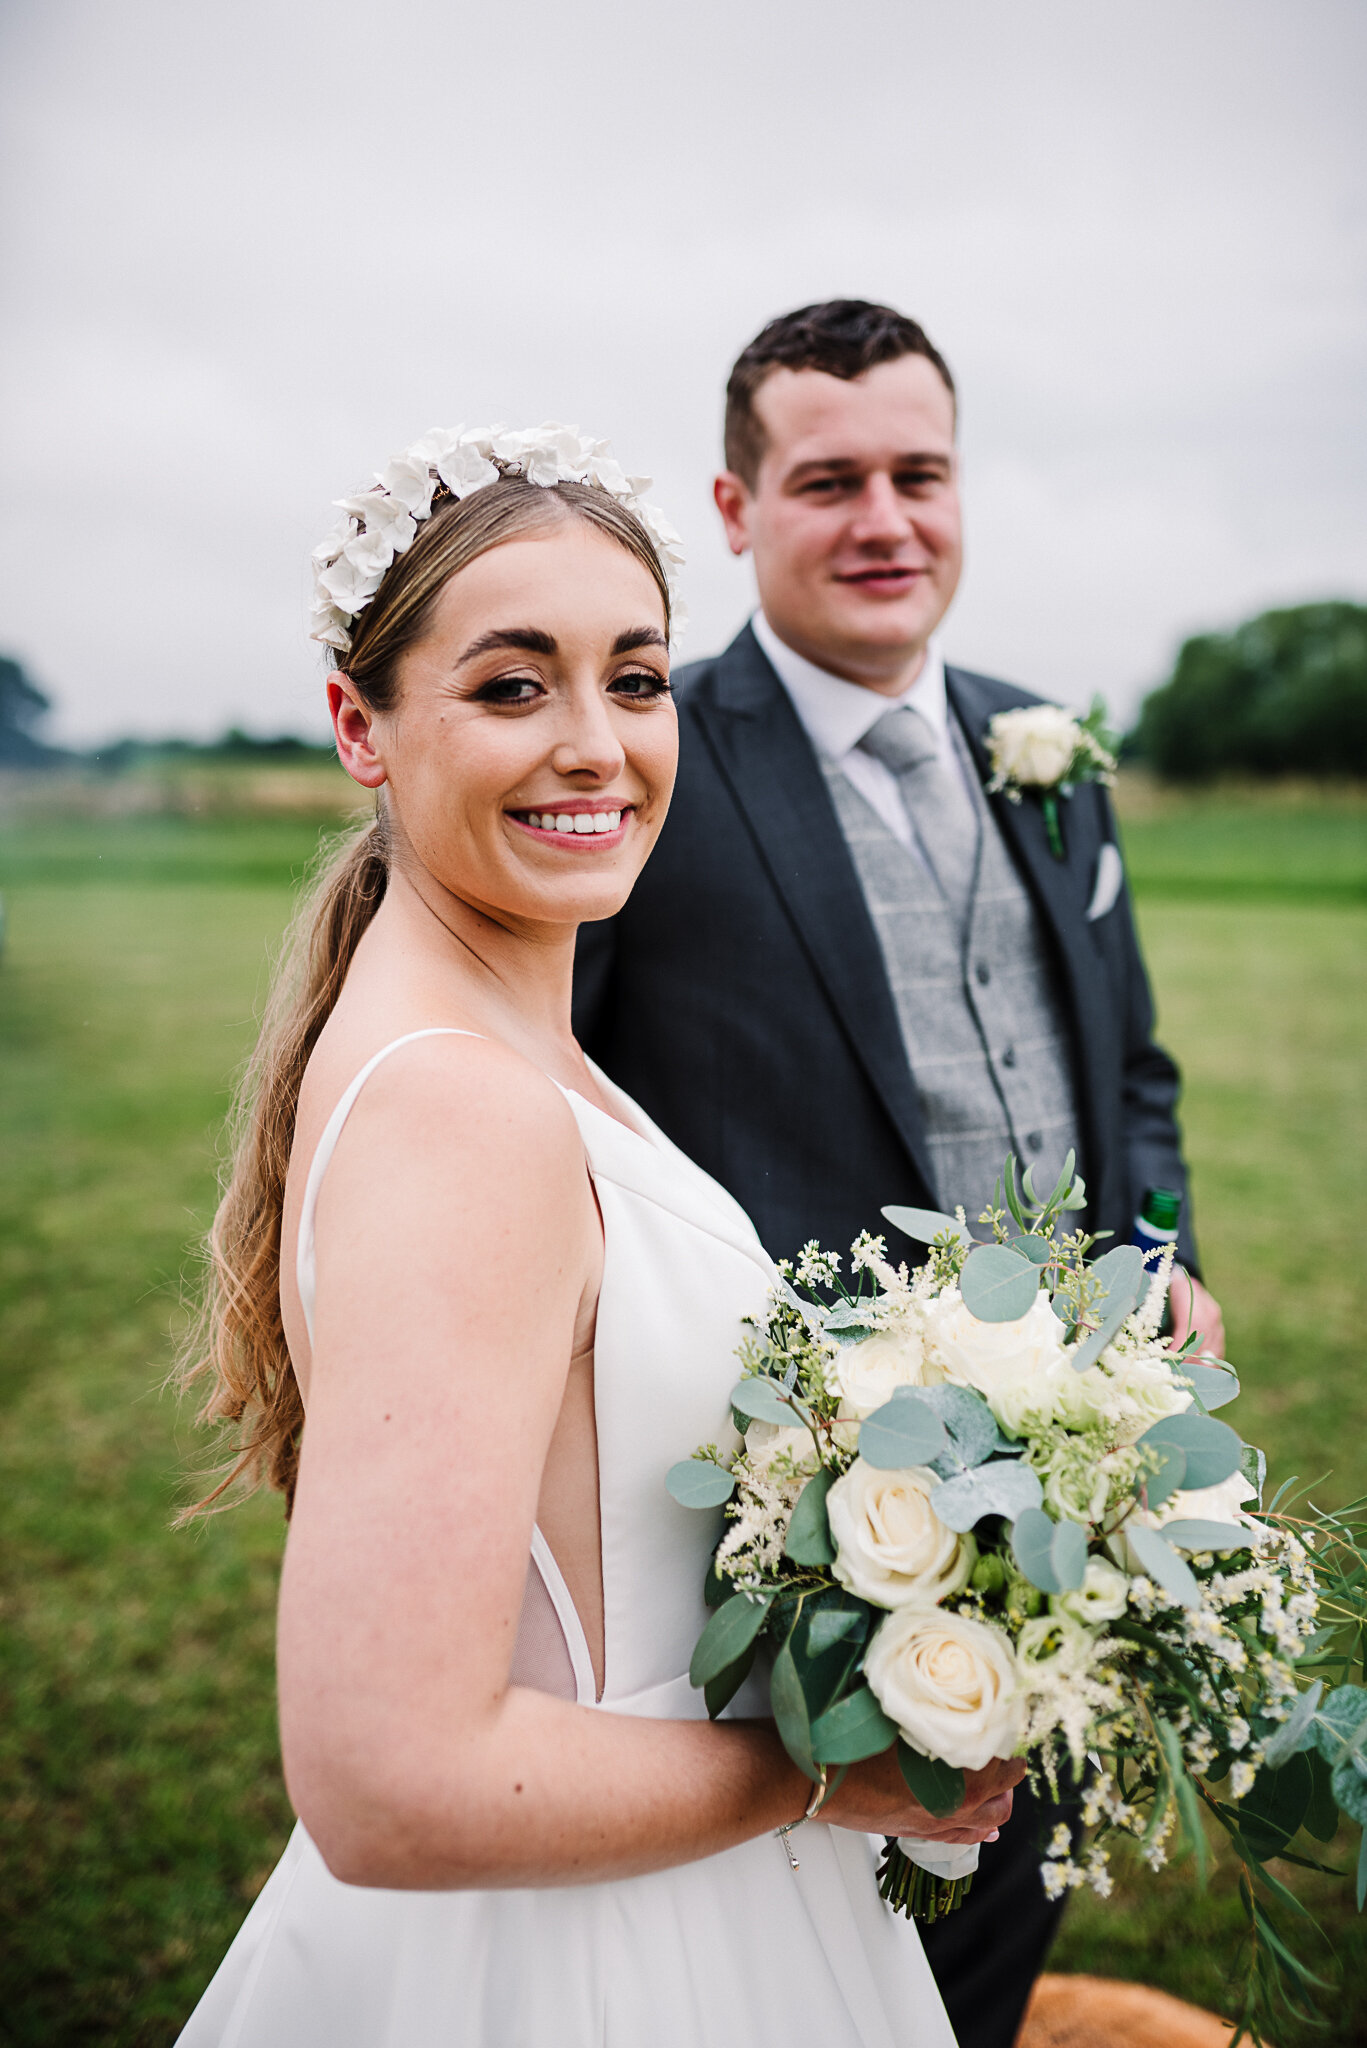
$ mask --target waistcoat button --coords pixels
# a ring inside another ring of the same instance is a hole
[[[975,968],[976,978],[980,985],[987,985],[991,978],[991,967],[986,961],[979,960]]]
[[[1001,1054],[1000,1059],[1002,1065],[1007,1068],[1015,1068],[1017,1057],[1014,1046],[1007,1046]]]

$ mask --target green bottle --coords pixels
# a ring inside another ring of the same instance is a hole
[[[1182,1197],[1178,1192],[1152,1186],[1145,1191],[1139,1214],[1135,1218],[1131,1241],[1147,1254],[1161,1252],[1164,1247],[1178,1239]]]

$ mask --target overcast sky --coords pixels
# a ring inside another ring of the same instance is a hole
[[[751,607],[749,571],[726,554],[710,499],[724,381],[732,356],[774,312],[832,294],[886,298],[921,320],[951,362],[962,389],[969,570],[945,632],[949,656],[1077,703],[1097,689],[1126,717],[1186,636],[1275,604],[1367,592],[1367,9],[1360,0],[933,0],[562,1],[359,0],[0,0],[0,114],[4,147],[0,649],[18,654],[59,705],[54,737],[322,728],[321,662],[304,636],[308,550],[333,522],[329,503],[431,425],[562,418],[611,437],[627,468],[647,471],[688,545],[689,657],[724,645]]]

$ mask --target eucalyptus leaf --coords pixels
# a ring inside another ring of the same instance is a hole
[[[1011,1241],[1010,1248],[1024,1255],[1037,1267],[1043,1267],[1053,1255],[1054,1248],[1049,1239],[1036,1233],[1028,1233]]]
[[[689,1670],[690,1684],[699,1688],[718,1676],[737,1660],[758,1634],[765,1621],[774,1596],[770,1594],[754,1596],[739,1592],[713,1612],[694,1649]]]
[[[1176,1601],[1192,1609],[1200,1607],[1200,1592],[1198,1584],[1188,1566],[1158,1532],[1133,1517],[1124,1525],[1124,1533],[1147,1574]]]
[[[1367,1827],[1367,1759],[1349,1754],[1343,1757],[1333,1770],[1332,1785],[1334,1796],[1342,1812],[1361,1826]]]
[[[1265,1453],[1256,1446],[1245,1444],[1242,1449],[1239,1468],[1242,1475],[1255,1490],[1257,1504],[1260,1508],[1266,1481],[1267,1463]]]
[[[731,1497],[736,1483],[733,1476],[711,1461],[694,1458],[678,1462],[672,1466],[666,1476],[665,1484],[672,1497],[683,1506],[694,1509],[706,1509],[718,1507]]]
[[[837,1644],[867,1633],[868,1613],[856,1608],[820,1608],[812,1614],[808,1626],[808,1644],[813,1657],[819,1657]]]
[[[784,1552],[794,1563],[815,1567],[832,1563],[836,1554],[827,1519],[826,1498],[835,1477],[831,1470],[823,1469],[808,1481],[798,1498],[789,1523]]]
[[[1139,1483],[1143,1489],[1148,1505],[1155,1509],[1163,1506],[1173,1494],[1184,1485],[1186,1470],[1186,1454],[1174,1445],[1156,1447],[1159,1462],[1153,1471],[1141,1477]]]
[[[865,1330],[870,1327],[867,1320],[872,1306],[872,1302],[852,1300],[839,1302],[826,1314],[825,1325],[826,1333],[834,1333],[854,1328]]]
[[[1179,1377],[1191,1383],[1194,1391],[1204,1410],[1209,1413],[1235,1399],[1240,1391],[1240,1384],[1232,1369],[1194,1361],[1183,1361],[1177,1369]]]
[[[932,1387],[899,1390],[900,1398],[916,1399],[940,1419],[948,1433],[949,1446],[934,1463],[939,1476],[949,1478],[962,1469],[978,1466],[995,1452],[1008,1448],[990,1408],[982,1396],[970,1389],[946,1383]]]
[[[944,1424],[925,1403],[898,1395],[865,1419],[860,1428],[859,1451],[865,1462],[879,1469],[899,1470],[929,1464],[948,1448],[949,1438]]]
[[[1108,1312],[1128,1296],[1128,1314],[1145,1301],[1152,1276],[1144,1267],[1144,1252],[1136,1245],[1122,1245],[1109,1250],[1090,1264],[1089,1270],[1092,1276],[1102,1282],[1105,1290],[1103,1301]]]
[[[1079,1588],[1083,1583],[1087,1560],[1086,1532],[1072,1521],[1056,1522],[1040,1508],[1026,1508],[1018,1517],[1012,1531],[1012,1550],[1018,1566],[1030,1583],[1047,1594],[1059,1594]]]
[[[885,1751],[897,1737],[897,1727],[885,1714],[868,1686],[864,1685],[820,1716],[811,1727],[811,1747],[816,1761],[828,1765],[848,1765]]]
[[[739,1658],[704,1686],[704,1698],[709,1718],[715,1720],[732,1700],[753,1667],[758,1647],[757,1637],[749,1645]]]
[[[932,1210],[894,1205],[882,1207],[881,1213],[884,1218],[916,1242],[931,1245],[937,1237],[947,1234],[956,1239],[967,1248],[973,1244],[971,1236],[954,1217]]]
[[[1164,1537],[1175,1546],[1190,1553],[1201,1552],[1221,1553],[1250,1548],[1252,1532],[1238,1525],[1197,1518],[1177,1518],[1163,1524],[1162,1531]]]
[[[1013,1460],[996,1460],[942,1483],[931,1495],[932,1510],[947,1527],[964,1534],[987,1515],[998,1515],[1014,1522],[1027,1509],[1042,1506],[1043,1490],[1034,1469]]]
[[[1306,1752],[1311,1770],[1313,1790],[1304,1825],[1306,1829],[1317,1841],[1327,1844],[1333,1841],[1340,1824],[1338,1807],[1332,1791],[1332,1771],[1317,1749]]]
[[[1316,1737],[1321,1752],[1331,1765],[1337,1763],[1346,1746],[1360,1739],[1367,1743],[1367,1689],[1353,1683],[1336,1687],[1321,1703],[1316,1718]]]
[[[897,1742],[897,1758],[903,1778],[912,1794],[935,1818],[945,1818],[959,1809],[964,1801],[964,1780],[962,1771],[939,1760],[928,1757],[909,1746],[903,1738]]]
[[[741,1380],[733,1389],[730,1396],[731,1407],[743,1416],[784,1427],[801,1426],[801,1417],[791,1403],[783,1398],[777,1382],[762,1376],[750,1376]]]
[[[1165,1417],[1153,1425],[1139,1440],[1140,1447],[1173,1447],[1182,1451],[1186,1460],[1185,1474],[1181,1483],[1184,1490],[1201,1490],[1217,1484],[1238,1471],[1242,1446],[1237,1434],[1226,1425],[1198,1412],[1187,1411]]]
[[[1314,1716],[1323,1690],[1323,1680],[1317,1680],[1298,1699],[1289,1717],[1264,1744],[1264,1763],[1275,1769],[1295,1754],[1315,1746]]]
[[[965,1309],[980,1322],[997,1323],[1019,1320],[1028,1313],[1039,1291],[1039,1272],[1030,1260],[1009,1246],[992,1244],[978,1246],[966,1260],[958,1280]]]
[[[776,1727],[787,1752],[803,1773],[815,1782],[821,1777],[812,1751],[810,1722],[806,1702],[789,1642],[785,1643],[775,1658],[770,1687],[770,1700]]]
[[[819,1305],[803,1297],[787,1280],[780,1278],[775,1283],[775,1290],[780,1296],[800,1317],[813,1337],[819,1339],[824,1333],[826,1313]]]

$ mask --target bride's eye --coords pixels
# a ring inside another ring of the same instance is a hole
[[[653,670],[627,671],[613,679],[610,687],[614,693],[639,700],[668,696],[672,690],[669,681]]]
[[[499,676],[482,685],[472,693],[473,701],[500,706],[519,706],[532,703],[544,693],[541,683],[536,678],[521,676]]]

